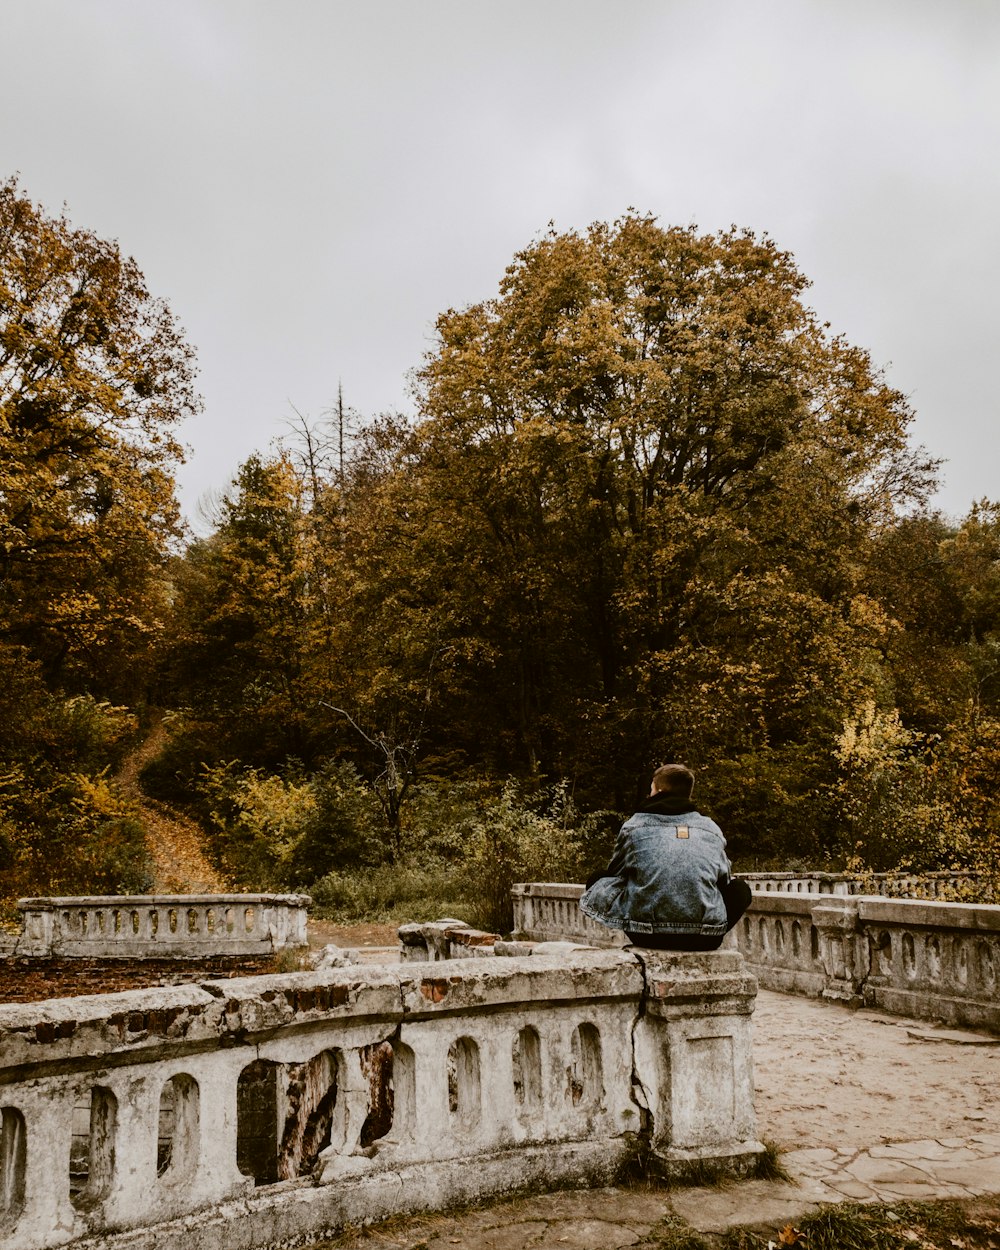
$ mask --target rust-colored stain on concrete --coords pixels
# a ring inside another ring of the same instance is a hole
[[[427,979],[422,981],[420,986],[421,994],[431,1002],[441,1002],[449,992],[450,984],[449,979]]]

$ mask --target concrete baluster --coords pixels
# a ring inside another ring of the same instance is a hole
[[[454,1027],[449,1022],[435,1020],[401,1029],[400,1039],[411,1048],[415,1059],[414,1085],[415,1091],[416,1122],[414,1128],[414,1143],[421,1153],[433,1157],[447,1157],[452,1153],[453,1129],[449,1106],[448,1058]]]
[[[110,1074],[104,1081],[116,1099],[113,1146],[114,1160],[113,1182],[103,1203],[102,1224],[107,1227],[127,1227],[134,1223],[137,1212],[146,1212],[156,1191],[158,1117],[161,1080],[157,1072],[143,1072],[136,1075],[135,1071]]]
[[[247,1059],[246,1052],[237,1050],[201,1056],[192,1056],[180,1070],[192,1077],[198,1084],[198,1116],[200,1128],[197,1150],[198,1164],[193,1170],[186,1192],[191,1207],[222,1201],[254,1189],[254,1181],[240,1172],[237,1163],[237,1082]]]
[[[858,919],[858,905],[856,899],[845,897],[836,899],[832,898],[812,909],[812,920],[820,934],[820,953],[828,982],[822,993],[822,997],[860,1005],[863,1001],[862,989],[869,972],[869,952],[867,940],[862,940]]]
[[[6,1250],[22,1250],[26,1247],[44,1247],[58,1245],[83,1232],[83,1224],[70,1199],[70,1151],[76,1090],[71,1081],[60,1079],[21,1085],[3,1094],[4,1105],[16,1108],[25,1120],[25,1166],[23,1207],[14,1224],[0,1229],[0,1245]]]

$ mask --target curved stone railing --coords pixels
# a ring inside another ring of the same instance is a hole
[[[1000,906],[875,897],[755,890],[752,906],[726,941],[728,949],[739,949],[764,988],[869,1005],[902,1015],[1000,1031]],[[593,924],[578,911],[582,885],[534,883],[514,886],[515,929],[534,940],[568,939],[603,946],[622,943],[621,934]]]
[[[586,950],[545,957],[453,960],[437,969],[403,964],[223,981],[0,1008],[0,1246],[12,1250],[70,1245],[185,1250],[202,1245],[228,1250],[302,1243],[397,1213],[440,1208],[514,1190],[583,1182],[608,1183],[638,1156],[672,1175],[710,1162],[744,1170],[760,1153],[753,1112],[749,1025],[756,985],[737,952],[681,956]]]
[[[912,898],[958,900],[980,882],[979,874],[971,871],[912,873],[894,872],[863,874],[815,872],[806,873],[784,872],[739,874],[757,894],[777,892],[794,894],[847,896],[866,895],[894,898]]]
[[[90,896],[22,899],[17,903],[22,915],[22,933],[6,938],[0,954],[33,957],[124,959],[160,958],[174,959],[253,955],[306,944],[307,909],[311,900],[305,895],[221,894],[211,895]]]

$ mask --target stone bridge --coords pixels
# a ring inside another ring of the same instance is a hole
[[[776,874],[747,877],[754,889],[753,905],[727,940],[728,948],[741,951],[751,972],[765,988],[867,1006],[919,1019],[942,1020],[951,1024],[1000,1030],[1000,906],[855,894],[845,876]],[[533,883],[514,886],[515,929],[534,940],[571,940],[604,947],[624,947],[624,936],[594,923],[578,909],[581,885],[565,883]],[[939,873],[931,879],[932,889],[955,883],[956,877]],[[926,879],[907,878],[908,883],[924,886]]]
[[[520,1190],[609,1183],[637,1164],[672,1175],[707,1166],[749,1171],[761,1152],[754,1113],[749,1025],[757,979],[800,994],[995,1027],[1000,908],[760,887],[733,949],[700,956],[595,947],[575,902],[580,886],[541,883],[517,887],[515,904],[526,940],[503,942],[454,922],[403,927],[402,962],[0,1007],[0,1248],[24,1250],[54,1246],[232,1250],[302,1242],[401,1212],[431,1210]],[[131,899],[99,904],[130,917]]]

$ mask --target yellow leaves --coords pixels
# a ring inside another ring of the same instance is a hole
[[[13,179],[0,183],[0,234],[9,244],[0,251],[0,285],[9,296],[0,303],[0,539],[9,558],[4,610],[0,625],[16,636],[31,636],[35,652],[55,670],[60,662],[84,668],[93,661],[88,650],[117,640],[125,654],[150,624],[147,597],[168,543],[177,535],[177,509],[169,473],[181,450],[166,430],[174,421],[197,412],[191,354],[165,305],[151,299],[133,262],[123,261],[116,244],[72,227],[64,218],[51,218],[27,199]],[[147,394],[137,395],[132,384],[140,375],[148,380]]]
[[[113,788],[105,772],[91,777],[81,773],[72,774],[72,779],[76,793],[71,801],[78,810],[99,818],[110,819],[120,816],[123,812],[125,805],[121,797]]]
[[[794,1227],[790,1222],[780,1231],[778,1239],[778,1244],[782,1246],[795,1246],[807,1240],[807,1235]]]
[[[915,735],[903,727],[898,710],[885,711],[878,709],[874,700],[867,700],[853,717],[845,722],[836,744],[836,757],[841,766],[856,765],[889,767],[898,761],[906,750],[914,741]]]
[[[848,617],[851,627],[857,630],[866,632],[874,640],[883,640],[894,624],[883,607],[877,600],[866,594],[857,594],[851,597],[848,608]]]

